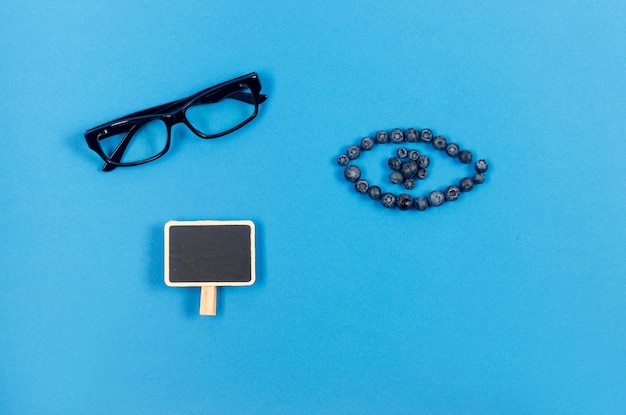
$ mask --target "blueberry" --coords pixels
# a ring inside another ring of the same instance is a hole
[[[438,190],[433,190],[428,196],[428,201],[431,207],[432,206],[439,206],[445,202],[445,196],[442,192]]]
[[[428,167],[430,163],[430,160],[428,156],[426,155],[421,155],[420,157],[419,155],[417,162],[419,167],[424,169]]]
[[[337,163],[341,166],[345,166],[349,163],[349,159],[347,155],[343,154],[341,154],[337,159]]]
[[[434,138],[432,142],[433,147],[438,150],[442,150],[446,148],[447,144],[447,141],[445,137],[441,136],[438,136]]]
[[[420,140],[425,142],[429,142],[432,140],[433,136],[432,131],[428,129],[425,129],[421,131],[420,136]]]
[[[483,173],[475,173],[472,178],[473,183],[476,184],[481,184],[483,183],[485,178]]]
[[[411,178],[415,176],[418,170],[418,167],[416,162],[412,160],[406,160],[408,161],[403,161],[401,165],[401,172],[405,179],[406,178]]]
[[[459,153],[458,157],[461,163],[466,164],[468,164],[472,162],[473,156],[470,150],[464,150]]]
[[[475,164],[475,168],[476,172],[481,173],[483,173],[487,171],[488,170],[488,166],[487,162],[483,159],[479,159]]]
[[[414,128],[410,128],[406,130],[404,134],[405,136],[405,140],[408,142],[414,142],[418,141],[419,136],[419,132],[415,129]]]
[[[401,194],[397,197],[396,202],[397,207],[401,210],[407,210],[413,206],[413,200],[411,196],[405,193],[404,193],[402,194]]]
[[[368,195],[374,200],[378,200],[381,198],[382,194],[381,188],[378,186],[370,186],[368,190]]]
[[[349,159],[353,160],[359,158],[360,154],[360,149],[359,147],[355,145],[350,145],[352,146],[349,146],[346,153]]]
[[[409,178],[404,181],[404,186],[407,190],[411,190],[415,188],[415,181],[413,178]]]
[[[454,157],[458,157],[459,153],[460,153],[460,149],[458,145],[454,143],[448,143],[445,149],[446,152],[449,156]]]
[[[394,207],[396,202],[396,198],[394,194],[390,193],[386,193],[382,195],[381,201],[384,207],[388,208],[392,208]]]
[[[355,182],[359,179],[361,175],[361,171],[360,170],[357,166],[353,165],[349,165],[345,168],[344,172],[344,175],[347,180],[351,182]]]
[[[366,137],[361,140],[361,144],[360,146],[362,150],[367,151],[371,150],[375,145],[375,140],[370,137]]]
[[[415,150],[410,150],[408,153],[408,158],[414,161],[418,161],[420,155],[419,151]]]
[[[403,182],[404,181],[404,177],[400,172],[396,171],[395,171],[391,173],[389,177],[392,184],[399,184]]]
[[[460,195],[460,189],[456,186],[452,185],[447,187],[444,193],[445,195],[445,199],[448,201],[454,201],[458,199]]]
[[[404,136],[403,131],[397,128],[395,129],[394,129],[390,132],[389,137],[390,139],[393,143],[398,144],[404,141]]]
[[[427,209],[429,205],[428,200],[428,199],[423,196],[420,196],[416,198],[414,202],[414,205],[418,210],[423,211]]]
[[[402,162],[398,158],[394,157],[393,157],[388,160],[388,165],[392,170],[396,171],[400,170]]]
[[[459,186],[459,188],[461,192],[467,192],[472,190],[474,185],[473,179],[469,178],[464,178],[460,181]]]
[[[389,141],[389,137],[386,131],[378,131],[375,138],[376,143],[381,144],[387,143]]]
[[[367,181],[363,179],[359,179],[355,184],[355,189],[360,193],[364,193],[368,192],[369,187],[369,183]]]
[[[417,179],[422,180],[426,178],[427,176],[427,170],[423,168],[418,168],[417,172],[415,176]]]
[[[397,154],[398,158],[402,158],[401,159],[409,157],[408,156],[408,150],[404,147],[400,147],[399,149],[398,147]]]

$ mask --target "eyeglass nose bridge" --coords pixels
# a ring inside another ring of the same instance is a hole
[[[185,113],[186,108],[182,108],[173,112],[161,115],[161,119],[165,122],[168,127],[168,131],[171,136],[171,128],[178,124],[182,124],[186,126],[192,133],[199,137],[204,139],[215,138],[225,135],[229,131],[216,135],[208,135],[203,133],[194,126],[188,119]]]
[[[202,133],[195,128],[187,118],[185,114],[185,109],[181,108],[173,112],[166,114],[162,116],[163,121],[168,125],[168,131],[172,132],[171,131],[172,127],[178,124],[183,124],[194,134],[201,138],[206,138]]]
[[[162,118],[165,122],[171,126],[172,126],[179,123],[185,123],[186,125],[186,120],[183,112],[181,108],[179,110],[166,114],[163,115]]]

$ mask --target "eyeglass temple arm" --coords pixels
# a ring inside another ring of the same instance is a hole
[[[189,101],[190,98],[185,98],[168,103],[160,105],[127,115],[116,120],[112,121],[113,122],[119,121],[125,119],[164,113],[172,111],[178,107],[183,103]],[[250,104],[255,104],[254,94],[239,91],[227,97],[234,99]],[[205,100],[198,100],[202,103],[207,103],[218,102],[212,99],[208,95]],[[264,103],[268,96],[264,94],[259,94],[259,103]]]
[[[231,98],[250,104],[255,104],[254,95],[250,93],[240,91],[233,94],[228,97]],[[259,103],[263,103],[267,99],[267,95],[263,94],[259,94]]]
[[[141,122],[133,125],[132,127],[125,135],[113,152],[109,158],[112,161],[118,163],[120,162],[122,157],[132,138],[136,132],[145,123]],[[106,161],[102,168],[103,171],[110,171],[116,168],[116,165],[115,165]]]
[[[255,104],[255,99],[253,94],[247,92],[243,92],[239,91],[241,92],[236,92],[222,99],[229,98],[233,99],[253,105]],[[202,99],[197,100],[196,102],[205,104],[218,102],[223,99],[215,100],[212,96],[207,96]],[[259,104],[265,102],[267,95],[259,94]]]

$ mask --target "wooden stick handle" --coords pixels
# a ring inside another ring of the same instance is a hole
[[[217,286],[201,286],[200,311],[200,315],[211,316],[216,316],[216,302]]]

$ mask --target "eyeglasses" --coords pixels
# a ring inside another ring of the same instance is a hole
[[[217,138],[237,130],[251,121],[256,117],[259,105],[267,99],[266,95],[260,93],[261,86],[257,73],[250,73],[204,90],[185,98],[128,115],[90,129],[84,135],[89,148],[96,152],[105,162],[102,171],[110,171],[117,167],[134,166],[150,162],[164,155],[170,147],[171,129],[176,124],[183,123],[196,135],[205,139]]]

